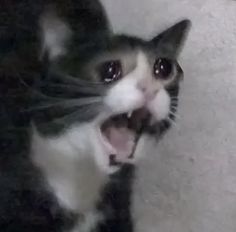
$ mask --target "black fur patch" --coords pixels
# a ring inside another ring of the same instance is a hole
[[[98,210],[102,211],[105,217],[105,219],[102,223],[98,225],[96,232],[133,232],[133,227],[131,211],[131,206],[132,186],[135,170],[134,166],[130,165],[124,165],[119,172],[115,174],[110,177],[110,183],[106,187],[102,196],[102,203],[101,201],[98,207]]]

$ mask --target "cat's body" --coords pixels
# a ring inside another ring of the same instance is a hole
[[[129,231],[133,230],[130,209],[134,163],[138,156],[136,149],[141,133],[152,134],[159,138],[169,125],[177,106],[178,86],[182,71],[175,60],[189,23],[185,20],[150,41],[124,36],[114,36],[110,30],[104,10],[98,2],[93,0],[45,1],[4,1],[1,7],[0,44],[0,128],[0,232],[22,232],[39,231],[50,232]]]

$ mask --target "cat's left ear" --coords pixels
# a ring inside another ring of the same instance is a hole
[[[40,26],[41,48],[42,46],[41,56],[44,57],[46,53],[48,60],[52,61],[61,56],[66,55],[67,51],[67,46],[72,36],[72,32],[68,24],[64,21],[52,10],[48,10],[41,15],[40,22],[39,21]]]
[[[152,39],[151,41],[158,50],[159,51],[163,54],[171,58],[177,58],[179,54],[180,53],[186,38],[191,25],[191,21],[187,19],[186,19],[177,23],[160,34]]]

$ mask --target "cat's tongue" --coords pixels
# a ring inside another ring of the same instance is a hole
[[[101,126],[101,132],[104,144],[108,153],[115,156],[115,161],[120,162],[126,162],[130,161],[133,157],[134,152],[143,127],[145,124],[147,118],[148,120],[148,112],[145,108],[141,108],[130,113],[126,114],[115,115],[104,122]]]
[[[107,128],[105,132],[107,138],[110,144],[115,151],[118,156],[117,158],[123,160],[121,159],[126,159],[129,157],[133,150],[135,143],[135,133],[127,128],[128,127],[118,127],[112,126],[108,128]]]

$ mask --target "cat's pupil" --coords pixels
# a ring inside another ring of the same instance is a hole
[[[172,63],[169,59],[165,58],[160,58],[156,59],[156,60],[154,64],[154,68],[153,73],[154,71],[154,76],[158,79],[168,79],[170,75],[172,72]]]
[[[106,83],[110,83],[119,79],[122,75],[122,71],[121,62],[118,60],[112,60],[114,61],[109,61],[105,62],[101,65],[99,70],[100,74],[101,80]]]

